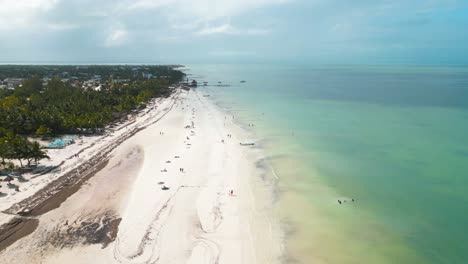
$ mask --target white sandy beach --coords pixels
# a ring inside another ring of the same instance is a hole
[[[282,247],[277,220],[273,216],[270,182],[265,182],[260,176],[261,170],[255,167],[255,150],[250,147],[241,147],[238,142],[249,141],[245,133],[198,91],[179,91],[170,98],[162,100],[126,128],[121,129],[104,139],[94,141],[94,145],[81,153],[80,158],[67,160],[61,170],[69,169],[97,153],[130,130],[136,128],[147,127],[123,142],[110,153],[111,157],[107,165],[57,208],[37,217],[39,224],[33,233],[17,241],[0,253],[0,262],[31,263],[213,263],[280,263]],[[1,210],[8,208],[16,202],[49,183],[53,178],[62,175],[50,173],[47,179],[31,179],[28,186],[14,198],[3,197]],[[13,216],[5,214],[0,218],[4,223]],[[230,189],[235,193],[229,196]],[[170,189],[163,190],[163,185]]]

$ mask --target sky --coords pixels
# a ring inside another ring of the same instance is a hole
[[[288,62],[337,64],[468,64],[468,0],[213,0],[0,0],[0,62],[121,63],[237,63]]]

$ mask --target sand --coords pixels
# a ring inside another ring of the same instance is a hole
[[[257,148],[240,146],[239,142],[252,140],[247,133],[237,126],[207,98],[195,90],[188,92],[180,90],[170,98],[160,101],[127,128],[116,131],[108,143],[100,146],[93,145],[94,154],[103,153],[106,146],[113,145],[108,155],[101,157],[105,164],[102,170],[98,171],[57,207],[31,218],[39,220],[37,228],[31,233],[18,240],[0,253],[0,261],[7,262],[14,259],[16,263],[225,263],[279,263],[282,252],[281,233],[273,211],[273,200],[271,196],[272,180],[265,180],[264,171],[256,166],[260,153]],[[123,137],[128,130],[135,129],[135,134],[119,141],[118,137]]]

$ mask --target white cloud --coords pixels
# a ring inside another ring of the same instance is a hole
[[[141,8],[142,9],[152,9],[165,7],[169,8],[177,15],[191,16],[197,18],[212,19],[237,15],[250,10],[268,6],[290,2],[290,0],[130,0],[132,4],[127,5],[129,9]]]
[[[255,28],[247,29],[241,29],[231,26],[233,25],[227,24],[221,24],[223,25],[202,28],[194,33],[195,35],[199,35],[201,36],[218,34],[239,35],[265,35],[270,33],[270,30],[266,29],[260,29]]]
[[[222,34],[231,34],[236,30],[229,24],[223,24],[223,25],[211,27],[206,27],[200,30],[195,33],[197,35],[203,35]]]
[[[247,35],[265,35],[270,33],[270,29],[260,28],[242,28],[234,23],[236,17],[256,9],[287,3],[294,0],[97,0],[0,0],[0,32],[15,32],[20,34],[27,34],[45,29],[51,34],[59,35],[61,31],[68,31],[80,28],[90,29],[90,37],[95,39],[96,45],[103,47],[111,47],[120,46],[128,43],[129,35],[139,38],[143,42],[164,42],[175,43],[191,41],[201,36],[214,35],[230,35],[234,36]],[[142,32],[150,32],[143,35]]]
[[[111,47],[120,46],[124,44],[127,41],[128,33],[126,30],[122,29],[115,29],[117,30],[112,30],[107,36],[105,40],[105,44],[103,44],[107,47]]]
[[[240,29],[233,26],[229,21],[234,17],[253,10],[270,6],[288,3],[293,0],[127,0],[132,2],[126,6],[128,12],[132,12],[136,10],[164,10],[163,14],[166,18],[172,29],[186,33],[190,31],[195,35],[200,36],[218,34],[243,35],[265,35],[270,33],[269,29],[256,28],[246,29]],[[212,26],[216,23],[218,25]]]
[[[42,13],[47,11],[54,7],[58,2],[58,0],[0,0],[0,30],[16,30],[23,27],[31,26],[34,22],[35,18]]]

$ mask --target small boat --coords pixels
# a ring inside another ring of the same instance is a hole
[[[241,80],[240,83],[245,83],[246,81],[245,80]]]
[[[243,146],[252,146],[256,144],[251,142],[242,143],[241,141],[240,145]]]

